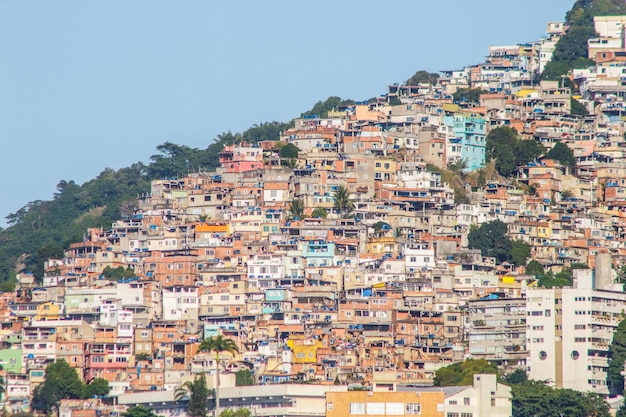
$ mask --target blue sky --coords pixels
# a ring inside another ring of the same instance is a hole
[[[60,179],[82,183],[94,177],[106,167],[117,169],[137,161],[148,162],[157,145],[167,141],[204,149],[221,131],[242,131],[253,124],[271,120],[286,121],[311,108],[316,101],[333,95],[360,100],[383,94],[388,84],[404,81],[420,68],[432,71],[455,69],[482,61],[490,45],[514,44],[541,39],[548,21],[562,20],[574,0],[527,0],[512,3],[499,0],[395,1],[346,0],[342,1],[183,1],[137,0],[81,1],[0,1],[0,188],[0,227],[5,225],[4,217],[33,200],[51,198]]]

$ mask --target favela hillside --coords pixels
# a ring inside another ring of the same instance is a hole
[[[384,94],[362,101],[331,96],[291,121],[259,123],[239,133],[225,132],[202,149],[165,141],[150,159],[118,170],[106,169],[85,184],[61,180],[51,201],[34,201],[7,217],[8,226],[0,231],[0,400],[6,415],[77,417],[247,417],[258,416],[591,417],[626,416],[624,402],[626,350],[626,2],[615,0],[577,0],[562,21],[547,22],[544,36],[533,42],[505,45],[488,46],[484,62],[438,73],[419,69],[405,81],[380,87]]]

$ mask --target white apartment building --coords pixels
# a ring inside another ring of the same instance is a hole
[[[567,388],[585,392],[590,391],[608,395],[607,377],[608,367],[608,352],[614,332],[626,309],[626,294],[616,286],[610,284],[604,287],[612,289],[595,289],[590,285],[593,278],[591,271],[585,271],[584,277],[580,275],[574,287],[549,289],[529,288],[527,295],[527,338],[529,378],[548,381],[557,388]]]

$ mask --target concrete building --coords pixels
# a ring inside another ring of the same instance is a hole
[[[609,389],[607,385],[608,353],[614,332],[626,309],[626,294],[615,283],[604,289],[593,288],[593,274],[591,270],[579,270],[575,276],[573,288],[556,288],[548,289],[530,288],[527,293],[527,335],[529,378],[539,380],[548,380],[555,387],[608,394]]]
[[[468,323],[469,341],[469,352],[472,357],[478,359],[485,359],[500,366],[513,368],[525,365],[528,352],[526,348],[526,299],[513,299],[490,296],[477,300],[469,300],[468,305],[470,319]]]

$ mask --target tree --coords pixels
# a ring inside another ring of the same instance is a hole
[[[512,246],[511,240],[506,236],[507,230],[507,225],[499,220],[495,220],[481,225],[480,227],[470,230],[468,237],[468,247],[471,249],[480,249],[482,255],[496,258],[497,262],[501,263],[510,258],[510,253]]]
[[[379,222],[374,223],[373,227],[374,231],[377,235],[380,235],[387,231],[389,231],[393,228],[387,223],[382,221],[377,221]]]
[[[343,100],[337,96],[331,96],[323,102],[319,101],[314,105],[312,109],[308,111],[303,113],[302,116],[317,116],[321,118],[327,117],[329,111],[334,109],[343,105],[353,105],[356,103],[351,99]]]
[[[61,399],[80,399],[84,397],[85,389],[83,382],[79,378],[75,369],[70,367],[64,360],[59,360],[46,367],[44,382],[36,387],[33,395],[32,404],[32,408],[47,414],[53,411]]]
[[[321,207],[316,207],[313,211],[311,215],[314,218],[327,218],[328,213],[327,212],[325,208]]]
[[[611,344],[609,347],[609,355],[610,359],[608,373],[608,382],[610,390],[612,394],[622,394],[624,390],[624,377],[620,374],[624,369],[624,363],[626,360],[626,319],[623,319],[618,325],[613,335],[613,339]]]
[[[354,205],[350,199],[349,192],[346,187],[340,185],[336,191],[335,190],[334,197],[334,206],[339,210],[340,214],[348,214],[354,210]]]
[[[571,169],[575,167],[577,162],[573,152],[564,142],[557,142],[554,146],[545,156],[546,159],[551,159],[559,161],[563,165],[568,167]]]
[[[499,174],[505,177],[511,176],[517,167],[524,165],[532,161],[545,152],[545,148],[538,142],[534,140],[521,140],[518,136],[516,130],[509,127],[503,126],[492,130],[487,136],[486,141],[486,153],[487,161],[495,160],[495,167]]]
[[[209,395],[209,391],[208,389],[205,375],[202,375],[195,378],[193,382],[189,381],[185,382],[182,386],[178,387],[175,392],[175,400],[180,401],[184,399],[188,399],[188,415],[192,417],[206,417],[207,413],[207,402]]]
[[[248,369],[241,369],[235,373],[236,381],[236,386],[247,386],[254,385],[254,381],[253,380],[251,371]]]
[[[413,86],[425,83],[436,85],[439,78],[439,74],[435,73],[431,73],[427,71],[423,70],[419,70],[404,83],[408,86]]]
[[[514,129],[507,127],[499,127],[489,132],[486,139],[486,156],[489,163],[493,158],[496,162],[496,169],[500,175],[507,177],[513,173],[517,166],[516,160],[514,152],[517,144],[517,133]]]
[[[460,88],[453,94],[453,98],[455,102],[464,103],[462,102],[473,103],[479,103],[480,95],[487,93],[487,91],[479,88]]]
[[[513,240],[511,243],[511,248],[509,254],[509,261],[516,265],[516,266],[525,265],[528,258],[530,258],[531,250],[531,246],[527,243],[520,240]]]
[[[281,148],[279,153],[281,158],[290,159],[294,159],[298,157],[298,153],[300,150],[298,147],[291,143],[287,144]]]
[[[529,275],[540,276],[545,274],[544,269],[542,265],[540,263],[535,260],[532,260],[527,264],[525,273]]]
[[[539,286],[545,288],[560,288],[572,285],[571,272],[570,268],[564,268],[556,274],[555,274],[550,270],[546,273],[540,276],[539,275],[538,284]]]
[[[105,396],[109,393],[110,389],[109,383],[106,379],[100,378],[96,378],[91,381],[88,385],[84,386],[84,392],[83,397],[86,398],[100,397]]]
[[[231,409],[227,409],[223,411],[218,415],[221,417],[251,417],[252,415],[251,410],[247,408],[239,408],[235,410]]]
[[[293,218],[299,219],[303,218],[304,212],[304,204],[302,200],[298,199],[293,199],[290,203],[289,209],[290,213]]]
[[[435,374],[434,383],[435,386],[454,386],[473,385],[473,376],[476,374],[497,374],[497,366],[483,359],[468,359],[463,362],[457,362],[447,366],[438,369]]]
[[[588,116],[589,112],[585,106],[579,101],[573,98],[571,100],[571,109],[570,113],[573,115]]]
[[[160,417],[151,409],[140,405],[131,407],[125,412],[120,415],[123,417]]]
[[[239,349],[234,340],[229,338],[225,338],[219,334],[218,336],[205,339],[201,342],[197,352],[202,352],[215,353],[216,371],[215,391],[216,409],[215,415],[219,415],[220,404],[219,399],[219,362],[220,353],[226,352],[233,355],[239,353]]]
[[[468,167],[467,165],[467,161],[463,159],[457,159],[457,160],[452,163],[452,164],[448,165],[448,169],[457,175],[462,176],[464,172]]]
[[[528,378],[527,373],[523,369],[517,368],[512,372],[506,375],[502,378],[504,383],[511,385],[513,385],[527,382]]]
[[[608,403],[595,393],[583,393],[568,389],[555,389],[547,386],[541,381],[528,380],[512,384],[512,395],[513,417],[550,417],[562,415],[567,416],[594,417],[609,417]]]

